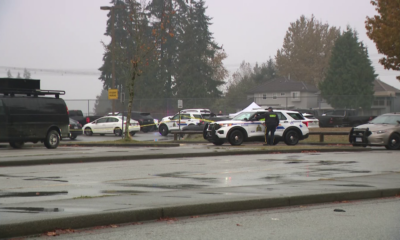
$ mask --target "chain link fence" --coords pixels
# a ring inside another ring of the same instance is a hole
[[[183,109],[196,108],[204,108],[209,109],[216,114],[221,111],[225,114],[234,113],[242,110],[253,102],[257,103],[261,107],[267,107],[271,106],[276,109],[285,109],[308,110],[316,115],[320,115],[333,109],[327,102],[319,96],[294,96],[267,96],[240,98],[180,98],[183,102]],[[134,99],[132,111],[149,112],[155,118],[161,119],[166,116],[174,115],[179,111],[178,106],[178,98],[162,98],[158,99]],[[97,115],[105,115],[112,112],[112,100],[82,99],[65,99],[66,104],[70,110],[81,110],[86,116]],[[391,96],[378,96],[374,97],[371,109],[357,109],[359,115],[378,115],[390,112],[400,112],[400,96],[393,97]],[[362,102],[362,96],[333,96],[343,102],[353,103]],[[119,100],[115,100],[115,112],[123,111],[127,109],[127,101],[123,105]],[[349,109],[352,107],[345,107],[341,109]]]

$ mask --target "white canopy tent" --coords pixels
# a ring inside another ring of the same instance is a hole
[[[262,108],[259,105],[254,102],[252,102],[249,106],[244,109],[243,110],[236,113],[229,114],[229,117],[232,118],[241,113],[241,112],[245,112],[251,110],[259,108]]]

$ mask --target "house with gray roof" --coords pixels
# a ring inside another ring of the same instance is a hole
[[[374,82],[374,101],[372,106],[371,107],[372,112],[374,115],[378,115],[389,112],[396,112],[400,111],[400,90],[389,85],[385,83],[378,79],[377,78]]]
[[[313,85],[308,84],[301,81],[292,80],[285,77],[279,77],[275,79],[259,85],[249,90],[247,97],[262,107],[270,106],[275,108],[290,109],[314,109],[323,110],[332,108],[321,96],[319,89]],[[374,102],[367,114],[378,115],[389,112],[400,111],[400,90],[393,87],[385,83],[378,79],[374,80]]]
[[[307,108],[307,109],[319,107],[319,89],[312,85],[299,81],[292,80],[285,77],[279,77],[264,83],[255,87],[248,92],[248,98],[254,98],[254,102],[261,106],[270,106],[275,108],[296,109],[300,108],[302,109]]]

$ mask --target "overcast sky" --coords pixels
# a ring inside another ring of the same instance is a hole
[[[100,94],[102,86],[97,69],[102,65],[103,49],[100,41],[107,43],[111,40],[104,35],[107,18],[107,11],[101,11],[100,6],[110,5],[108,0],[0,0],[0,77],[6,77],[7,68],[16,76],[18,71],[12,67],[31,69],[32,78],[41,79],[42,89],[66,90],[66,94],[63,99],[93,99]],[[373,65],[380,79],[387,83],[400,89],[400,83],[395,78],[400,72],[386,71],[378,62],[379,57],[375,45],[366,35],[364,24],[366,17],[377,13],[369,0],[220,0],[205,0],[208,7],[206,14],[213,18],[210,29],[217,43],[223,46],[229,57],[224,62],[227,69],[232,73],[237,69],[242,61],[250,62],[253,66],[255,62],[261,63],[266,62],[269,56],[274,57],[278,49],[282,47],[284,37],[290,23],[296,21],[302,14],[309,18],[313,13],[317,20],[345,29],[348,24],[359,32],[359,39],[367,45]],[[74,72],[84,72],[85,74],[71,74]],[[61,71],[68,70],[67,74]],[[40,71],[36,69],[42,69],[47,71]]]

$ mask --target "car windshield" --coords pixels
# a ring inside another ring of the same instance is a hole
[[[232,120],[244,120],[246,118],[247,120],[251,118],[253,115],[254,117],[255,112],[243,112],[233,118]]]
[[[399,124],[400,120],[400,115],[381,115],[370,121],[370,123],[375,124],[390,124],[395,125]]]

